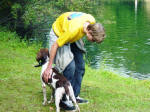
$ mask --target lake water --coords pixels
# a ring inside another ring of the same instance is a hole
[[[131,77],[141,79],[145,79],[150,78],[150,2],[143,1],[141,2],[126,1],[124,2],[109,2],[99,3],[99,5],[96,4],[91,12],[89,12],[93,14],[97,21],[101,22],[104,26],[106,31],[107,37],[103,43],[99,45],[86,42],[87,53],[86,56],[86,61],[92,68],[99,69],[102,67],[109,70],[114,71],[126,77]]]

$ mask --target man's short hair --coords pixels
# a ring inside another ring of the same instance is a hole
[[[94,40],[98,43],[100,43],[106,38],[105,33],[104,27],[99,23],[94,23],[96,24],[92,24],[88,25],[87,30],[89,30]]]

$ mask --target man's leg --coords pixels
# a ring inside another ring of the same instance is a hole
[[[68,66],[67,66],[63,72],[63,74],[67,79],[68,80],[69,80],[71,84],[72,84],[74,76],[75,70],[75,61],[73,59]]]
[[[81,86],[82,81],[85,71],[85,62],[83,58],[83,52],[77,47],[75,43],[74,43],[72,44],[71,45],[71,50],[74,55],[75,66],[76,68],[75,67],[75,72],[73,80],[73,85],[72,83],[73,87],[75,96],[78,103],[88,103],[88,100],[86,100],[82,98],[79,97]]]
[[[80,93],[81,85],[82,81],[85,71],[85,61],[83,59],[83,55],[82,51],[78,48],[77,47],[75,43],[74,43],[72,44],[71,45],[71,50],[74,55],[75,67],[75,72],[73,80],[73,87],[76,98]]]

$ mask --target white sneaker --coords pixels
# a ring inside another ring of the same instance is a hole
[[[70,107],[74,106],[72,102],[73,101],[68,100],[70,101],[62,101],[62,102]]]

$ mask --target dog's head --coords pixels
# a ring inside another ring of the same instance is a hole
[[[36,60],[39,64],[37,65],[34,66],[37,67],[38,67],[43,65],[46,61],[49,56],[49,50],[46,48],[41,48],[43,49],[39,49],[41,50],[37,53]]]

